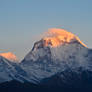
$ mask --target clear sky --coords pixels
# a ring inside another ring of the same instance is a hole
[[[37,40],[37,35],[38,35],[44,32],[50,28],[63,28],[79,36],[82,41],[90,48],[92,48],[92,0],[0,0],[0,52],[12,52],[16,54],[20,59],[24,59],[23,58],[31,49],[35,40]]]

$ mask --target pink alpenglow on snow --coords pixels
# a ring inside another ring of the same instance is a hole
[[[81,42],[79,38],[75,35],[70,32],[67,31],[63,29],[51,28],[53,29],[49,29],[47,33],[46,31],[44,38],[43,36],[43,40],[45,40],[45,46],[47,46],[50,41],[52,45],[52,47],[56,47],[64,44],[65,43],[69,43],[75,40],[76,42],[76,40],[84,46],[87,47],[83,42]]]
[[[1,56],[9,60],[10,61],[14,62],[18,62],[18,59],[13,53],[9,52],[7,53],[0,53],[0,57]]]

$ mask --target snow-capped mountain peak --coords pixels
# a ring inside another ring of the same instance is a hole
[[[50,57],[54,61],[58,60],[59,61],[63,60],[68,59],[69,56],[70,58],[70,52],[72,56],[73,54],[74,56],[74,52],[75,53],[79,54],[77,52],[83,49],[84,47],[86,50],[86,45],[80,41],[80,39],[76,36],[70,32],[67,31],[63,29],[59,29],[53,28],[55,29],[50,29],[46,34],[45,32],[45,36],[43,36],[41,40],[35,43],[31,52],[29,52],[25,58],[27,61],[33,60],[31,61],[36,61],[37,59],[42,57],[43,59],[44,55],[46,58],[46,56]]]
[[[67,31],[63,29],[59,29],[53,28],[54,29],[49,29],[48,32],[46,32],[42,39],[44,43],[45,46],[51,45],[49,46],[55,47],[65,44],[76,42],[78,42],[84,46],[86,47],[86,46],[83,42],[82,43],[78,37],[70,32]]]
[[[10,61],[14,62],[18,62],[18,58],[12,53],[10,52],[6,52],[8,53],[0,53],[0,57],[1,56],[9,60]]]
[[[62,29],[52,29],[43,37],[42,38],[42,39],[34,44],[33,49],[29,52],[21,63],[21,67],[26,71],[32,82],[36,82],[38,83],[45,78],[51,77],[52,76],[56,74],[64,71],[68,69],[73,70],[76,72],[80,67],[84,69],[85,70],[89,69],[88,70],[92,71],[91,67],[92,68],[90,60],[91,58],[88,57],[92,57],[92,55],[90,54],[89,55],[89,50],[90,49],[86,48],[86,45],[82,43],[78,37],[73,34]],[[90,52],[92,54],[91,50]]]

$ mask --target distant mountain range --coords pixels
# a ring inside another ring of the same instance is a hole
[[[9,60],[2,56],[0,56],[0,89],[4,92],[5,92],[8,90],[9,92],[13,90],[13,92],[19,92],[17,91],[28,92],[52,92],[76,92],[87,92],[92,91],[92,50],[87,48],[85,44],[82,43],[78,37],[73,34],[62,29],[50,29],[41,40],[37,41],[34,45],[32,49],[25,57],[20,63],[14,62],[9,61]]]

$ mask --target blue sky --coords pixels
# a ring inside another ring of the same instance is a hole
[[[35,40],[37,40],[37,35],[38,35],[44,32],[50,28],[63,28],[79,36],[82,41],[90,48],[92,48],[92,8],[92,0],[0,0],[0,52],[7,52],[9,51],[15,53],[20,59],[24,59],[23,58],[31,49]]]

